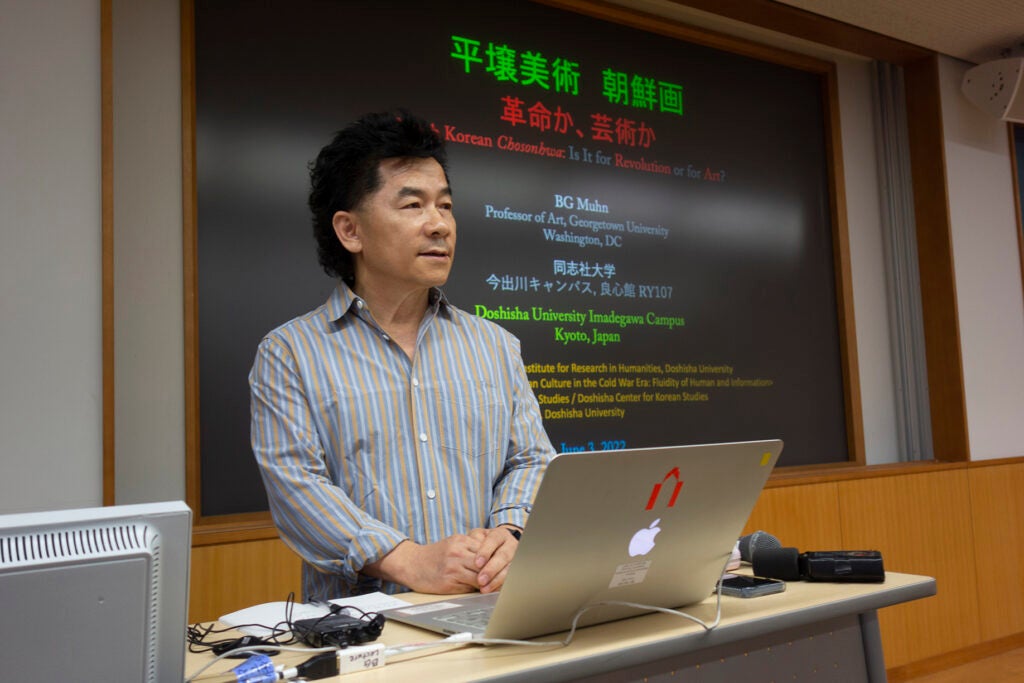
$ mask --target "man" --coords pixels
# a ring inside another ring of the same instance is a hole
[[[554,455],[520,357],[518,340],[502,328],[453,307],[438,288],[447,281],[455,252],[456,226],[442,140],[427,122],[405,113],[368,115],[337,134],[312,164],[310,202],[321,265],[340,282],[324,305],[274,330],[260,344],[250,378],[252,402],[252,445],[264,480],[273,517],[282,537],[303,559],[304,599],[332,599],[377,589],[392,592],[405,588],[428,593],[490,592],[501,588],[545,466]]]

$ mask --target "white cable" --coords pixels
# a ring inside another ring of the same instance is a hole
[[[441,647],[447,647],[478,642],[473,635],[467,632],[460,633],[451,635],[441,640],[415,643],[410,643],[387,648],[384,653],[386,658],[432,648]]]
[[[543,647],[556,646],[568,646],[577,630],[579,620],[585,612],[599,606],[623,606],[645,611],[653,611],[681,617],[697,623],[707,631],[711,631],[718,626],[721,620],[721,580],[727,571],[728,564],[727,560],[720,573],[715,592],[716,598],[716,611],[715,618],[712,622],[708,623],[686,612],[650,605],[621,601],[608,600],[588,604],[581,608],[574,617],[569,632],[563,640],[557,641],[530,641],[488,638],[473,638],[471,642],[482,644],[497,644],[522,645]]]
[[[578,623],[583,614],[592,609],[601,606],[622,606],[649,612],[658,612],[684,618],[694,622],[709,631],[717,627],[721,620],[721,579],[727,571],[727,562],[720,573],[715,593],[716,597],[716,608],[715,619],[709,623],[685,612],[646,604],[609,600],[592,603],[584,606],[574,615],[569,632],[563,640],[553,641],[529,641],[523,640],[479,637],[466,633],[455,634],[443,640],[397,646],[385,649],[385,657],[426,649],[467,643],[489,645],[519,645],[536,647],[569,646],[578,628]]]

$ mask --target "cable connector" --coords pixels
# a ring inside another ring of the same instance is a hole
[[[322,653],[310,658],[295,667],[285,669],[281,672],[280,679],[285,680],[291,680],[295,678],[301,678],[309,680],[316,680],[339,674],[337,656],[334,651]]]
[[[385,646],[382,642],[372,644],[351,646],[337,651],[338,673],[342,674],[363,671],[384,666],[386,662],[385,653]]]

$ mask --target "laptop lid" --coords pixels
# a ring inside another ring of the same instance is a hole
[[[781,440],[559,454],[548,466],[506,581],[497,596],[452,596],[430,606],[389,610],[387,617],[449,633],[467,629],[451,626],[452,611],[478,608],[477,601],[494,602],[484,633],[487,638],[521,639],[568,630],[579,611],[587,605],[610,600],[673,608],[700,602],[712,591],[782,449]],[[602,605],[585,611],[578,625],[598,623],[640,614],[637,609]]]

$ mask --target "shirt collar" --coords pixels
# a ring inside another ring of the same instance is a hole
[[[363,300],[354,293],[347,284],[341,280],[332,292],[326,303],[329,319],[336,322],[350,313],[355,314],[364,306]],[[428,310],[436,314],[447,308],[450,304],[442,289],[435,287],[430,290],[428,300]]]

